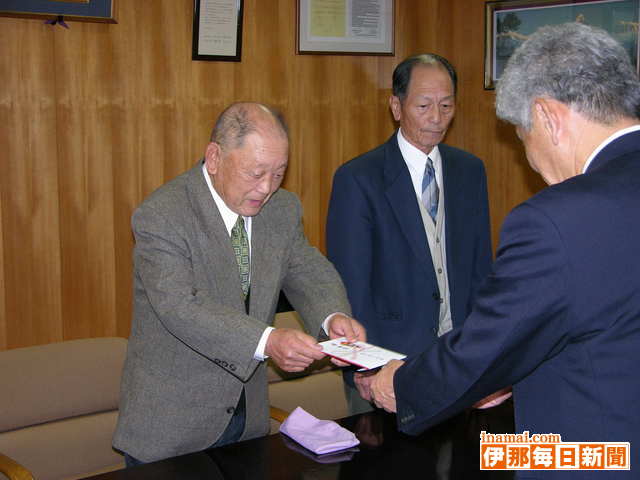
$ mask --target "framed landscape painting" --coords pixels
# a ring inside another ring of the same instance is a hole
[[[559,24],[574,21],[596,26],[605,30],[625,47],[633,63],[638,69],[638,28],[640,20],[640,0],[512,0],[510,1],[488,1],[485,5],[485,70],[484,85],[485,89],[493,89],[509,58],[520,44],[541,26]]]

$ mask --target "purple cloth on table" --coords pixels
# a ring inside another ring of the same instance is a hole
[[[316,418],[298,406],[287,418],[280,427],[280,431],[306,448],[319,455],[343,450],[359,444],[359,441],[353,433],[330,420],[321,420]]]

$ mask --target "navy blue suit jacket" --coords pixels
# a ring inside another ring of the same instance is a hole
[[[640,416],[637,411],[640,398],[640,183],[640,132],[633,132],[615,140],[599,153],[586,172],[544,190],[513,210],[504,223],[496,259],[491,273],[479,292],[472,312],[462,327],[455,329],[421,354],[411,358],[397,371],[394,379],[399,425],[402,430],[416,434],[441,421],[502,387],[513,385],[517,432],[560,433],[563,441],[631,441],[631,465],[634,470],[640,468]],[[521,472],[520,478],[538,478],[539,472]],[[558,478],[576,478],[569,472],[556,472]],[[541,478],[554,478],[554,474],[547,472]],[[584,478],[585,472],[574,472],[577,477]]]
[[[370,342],[407,354],[417,354],[436,340],[440,305],[440,294],[418,203],[409,172],[398,146],[396,132],[386,143],[342,165],[335,173],[327,223],[327,255],[335,265],[345,284],[354,316],[365,325]],[[491,249],[486,177],[482,160],[466,152],[440,143],[439,148],[442,157],[446,223],[446,248],[452,319],[454,326],[464,321],[469,312],[473,290],[488,273],[491,261]]]

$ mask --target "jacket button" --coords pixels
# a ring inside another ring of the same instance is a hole
[[[233,407],[229,407],[226,409],[226,413],[231,414],[233,414],[235,410],[235,408]]]
[[[236,370],[236,366],[234,364],[230,364],[229,367],[229,368],[231,371],[235,371]]]

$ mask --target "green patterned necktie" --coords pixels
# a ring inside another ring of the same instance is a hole
[[[242,288],[245,298],[248,292],[250,281],[249,241],[244,225],[244,220],[242,216],[239,216],[234,226],[231,231],[231,240],[238,266]]]

